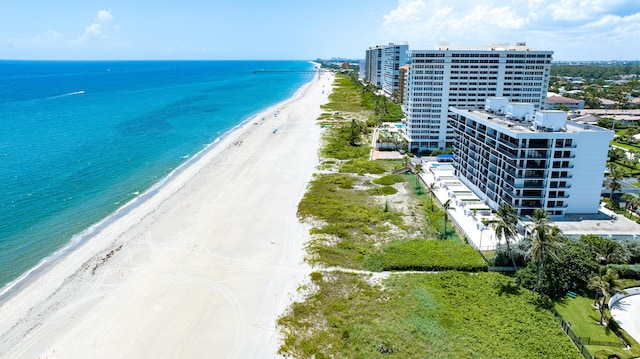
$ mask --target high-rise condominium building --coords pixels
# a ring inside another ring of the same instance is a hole
[[[408,44],[390,44],[385,47],[384,46],[382,60],[382,79],[381,86],[386,96],[391,97],[395,91],[399,91],[399,82],[400,68],[406,64],[408,59]]]
[[[452,129],[447,127],[447,116],[449,107],[468,109],[482,107],[486,98],[494,97],[504,97],[512,101],[533,104],[535,109],[544,109],[547,95],[550,70],[553,51],[538,51],[527,47],[525,43],[507,44],[497,44],[475,47],[455,47],[441,42],[436,50],[413,50],[409,52],[410,68],[403,98],[403,110],[406,116],[409,149],[414,152],[430,149],[445,149],[453,146],[454,134]]]
[[[382,89],[387,96],[391,96],[393,92],[399,90],[399,80],[400,68],[407,63],[408,57],[408,44],[398,44],[390,43],[387,45],[381,45],[369,48],[366,52],[365,61],[365,70],[364,80]]]
[[[365,81],[374,85],[377,87],[381,87],[382,83],[382,57],[384,46],[369,47],[366,51],[365,57],[364,76]]]
[[[609,144],[614,132],[599,127],[567,121],[567,112],[555,110],[534,110],[533,103],[511,103],[505,98],[493,98],[486,101],[485,109],[471,110],[450,107],[449,120],[455,135],[454,159],[457,177],[496,210],[502,202],[510,203],[517,211],[519,216],[532,215],[535,209],[543,207],[551,216],[560,217],[570,214],[598,213]]]

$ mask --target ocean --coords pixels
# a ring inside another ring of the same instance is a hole
[[[0,288],[18,280],[26,273],[61,250],[81,240],[88,230],[155,185],[207,146],[260,111],[292,96],[298,88],[312,79],[314,73],[294,72],[298,70],[312,70],[313,64],[305,61],[162,61],[80,62],[0,61]],[[277,71],[272,73],[253,73],[263,69]]]

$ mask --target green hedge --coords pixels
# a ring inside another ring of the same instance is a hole
[[[374,271],[400,270],[433,271],[455,270],[469,272],[488,271],[488,266],[482,258],[471,246],[450,240],[434,240],[412,239],[395,241],[384,246],[377,252],[370,254],[365,260],[365,267]]]
[[[616,270],[620,278],[629,279],[640,279],[640,264],[629,265],[627,264],[613,264],[608,266],[610,268]]]

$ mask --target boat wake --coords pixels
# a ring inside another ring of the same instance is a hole
[[[63,94],[49,97],[46,99],[53,99],[66,97],[71,96],[80,95],[85,93],[84,89],[80,91],[77,91]]]

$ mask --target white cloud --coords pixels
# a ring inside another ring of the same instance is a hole
[[[384,16],[384,24],[389,24],[400,23],[410,21],[420,21],[420,17],[422,14],[426,6],[424,2],[420,0],[415,0],[411,1],[407,0],[399,0],[399,6],[388,14]]]
[[[475,6],[469,6],[467,1],[459,0],[444,1],[440,0],[435,0],[427,2],[420,0],[399,0],[398,7],[385,15],[381,28],[384,33],[388,33],[395,37],[389,41],[402,40],[421,43],[430,42],[433,46],[439,40],[470,41],[484,43],[494,41],[501,31],[523,28],[527,21],[526,17],[519,14],[514,7],[503,5],[504,1],[479,0]]]
[[[24,47],[32,44],[36,44],[40,46],[47,46],[55,44],[64,42],[64,36],[52,30],[50,30],[41,35],[36,35],[30,38],[26,39],[19,39],[9,38],[5,40],[6,44],[20,47]]]
[[[84,42],[92,38],[95,38],[102,39],[106,38],[102,31],[102,25],[97,23],[94,23],[86,27],[84,33],[79,37],[77,41],[80,42]]]
[[[99,10],[92,23],[86,27],[80,36],[75,39],[70,39],[64,35],[54,30],[49,30],[42,34],[35,35],[29,38],[9,38],[5,40],[5,43],[10,46],[22,48],[61,48],[68,49],[82,45],[94,40],[104,41],[108,39],[108,35],[111,30],[118,27],[110,24],[114,18],[113,13],[109,10]]]
[[[473,31],[473,29],[486,27],[506,29],[517,29],[523,26],[525,19],[519,16],[512,8],[505,6],[492,8],[486,5],[477,5],[468,13],[457,19],[451,19],[452,23],[451,27],[455,30]]]
[[[555,20],[579,21],[584,20],[589,21],[601,16],[609,14],[626,14],[636,12],[640,9],[639,3],[635,0],[560,0],[554,1],[546,0],[542,2],[543,7],[551,16]]]
[[[107,37],[104,32],[104,25],[109,22],[114,18],[110,10],[99,10],[95,18],[94,23],[86,27],[84,33],[75,41],[82,43],[87,41],[91,39],[106,39]]]
[[[526,41],[531,47],[550,49],[560,53],[587,58],[597,56],[604,56],[609,52],[624,52],[631,54],[628,58],[640,58],[640,3],[636,0],[476,0],[471,6],[468,0],[398,0],[397,6],[384,16],[380,28],[381,33],[384,37],[382,42],[408,41],[411,48],[431,49],[440,41],[445,40],[455,45],[480,45],[495,42],[507,42]]]
[[[113,19],[113,15],[110,10],[100,10],[97,15],[95,19],[96,22],[105,23],[106,23],[112,20]]]

